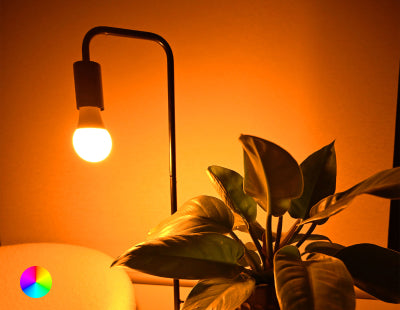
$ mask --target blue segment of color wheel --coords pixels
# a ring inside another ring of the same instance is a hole
[[[45,268],[38,266],[31,266],[24,271],[21,276],[20,281],[20,285],[23,292],[28,296],[32,298],[39,298],[44,296],[50,291],[52,284],[52,279],[50,274]]]

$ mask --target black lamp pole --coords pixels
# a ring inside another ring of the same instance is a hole
[[[174,67],[173,54],[171,48],[166,40],[162,37],[153,33],[127,29],[102,26],[90,29],[86,34],[83,40],[82,47],[82,61],[74,62],[74,70],[78,110],[82,106],[96,106],[103,110],[101,80],[99,64],[90,61],[89,46],[91,39],[98,34],[112,35],[117,36],[154,41],[162,46],[167,56],[168,101],[169,137],[169,158],[170,190],[171,214],[177,211],[176,167],[175,117],[175,103],[174,80]],[[179,286],[179,281],[174,279],[173,283],[174,289],[174,309],[179,310],[180,305]],[[89,96],[88,93],[93,94]]]

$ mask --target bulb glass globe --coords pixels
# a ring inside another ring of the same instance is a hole
[[[111,151],[112,147],[112,141],[111,137],[109,133],[106,129],[102,128],[79,128],[75,130],[73,137],[73,146],[77,154],[83,159],[89,162],[98,162],[104,160],[108,156]]]

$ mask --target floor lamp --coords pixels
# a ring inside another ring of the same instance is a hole
[[[95,36],[101,34],[109,35],[154,41],[162,46],[166,54],[167,60],[168,102],[169,138],[170,194],[171,214],[177,211],[176,167],[175,119],[174,69],[173,53],[167,41],[159,35],[153,33],[127,29],[100,26],[91,29],[86,34],[83,40],[82,47],[82,60],[74,63],[74,72],[76,99],[79,116],[78,127],[74,134],[73,139],[74,147],[79,156],[88,161],[93,162],[100,161],[107,157],[111,149],[112,144],[110,135],[105,128],[100,115],[100,111],[104,109],[101,79],[100,65],[96,62],[90,61],[89,46],[91,39]],[[179,280],[173,280],[174,292],[174,309],[179,310],[180,303],[179,290]]]

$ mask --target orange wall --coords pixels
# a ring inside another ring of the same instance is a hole
[[[103,118],[114,139],[113,154],[103,164],[86,164],[73,153],[71,138],[77,122],[72,71],[72,63],[81,59],[80,49],[83,36],[92,26],[107,25],[155,32],[165,37],[172,47],[175,56],[178,181],[178,204],[200,194],[216,195],[205,174],[208,165],[217,164],[242,172],[242,150],[237,139],[240,133],[257,135],[282,145],[301,162],[307,155],[335,139],[338,161],[338,190],[343,190],[377,171],[392,166],[396,95],[400,48],[400,1],[234,1],[192,0],[108,1],[0,0],[1,50],[0,176],[0,238],[3,244],[39,241],[64,242],[92,247],[114,256],[144,239],[146,232],[169,213],[168,148],[165,61],[162,49],[154,43],[106,36],[95,37],[91,46],[92,60],[102,63],[105,108]],[[386,246],[389,205],[384,200],[360,198],[346,211],[333,218],[317,232],[329,234],[335,242],[346,244],[370,242]]]

